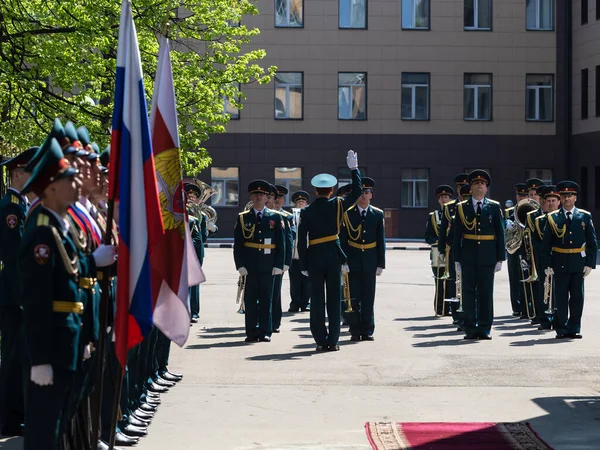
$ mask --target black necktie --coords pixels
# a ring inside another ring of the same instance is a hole
[[[477,215],[481,215],[481,201],[478,201],[477,204],[477,209],[476,211]]]
[[[363,210],[361,214],[362,222],[364,222],[366,218],[366,210]]]
[[[257,212],[257,223],[259,223],[260,224],[262,216],[262,213],[261,212]]]
[[[571,212],[568,212],[566,213],[567,217],[567,224],[570,228],[572,221]]]

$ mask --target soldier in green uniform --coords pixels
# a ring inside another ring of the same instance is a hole
[[[486,171],[478,169],[468,174],[472,197],[458,204],[454,230],[455,267],[457,272],[461,272],[462,284],[462,302],[465,315],[464,320],[465,339],[492,339],[490,334],[493,320],[493,302],[494,274],[501,269],[505,254],[504,223],[499,203],[486,198],[487,189],[492,180]]]
[[[310,278],[311,288],[311,299],[310,320],[311,332],[317,344],[316,351],[328,350],[333,351],[339,350],[338,342],[340,331],[341,309],[341,267],[346,261],[346,256],[340,245],[339,237],[342,215],[361,196],[362,186],[356,153],[349,150],[346,162],[352,173],[352,192],[344,199],[332,196],[337,180],[334,176],[327,174],[318,174],[310,182],[316,189],[317,197],[313,203],[301,211],[299,231],[298,248],[302,273]],[[325,322],[325,309],[329,320],[329,331]]]
[[[283,206],[288,190],[284,185],[274,185],[276,189],[276,194],[273,205],[275,211],[281,215],[285,225],[285,242],[284,273],[288,271],[292,263],[292,255],[297,231],[293,222],[293,216],[284,210]],[[272,315],[272,327],[274,332],[279,334],[282,316],[281,291],[283,274],[274,276]]]
[[[431,247],[430,257],[435,286],[433,307],[436,317],[450,314],[449,304],[444,302],[446,295],[446,280],[443,276],[446,271],[446,247],[442,248],[438,248],[438,240],[440,236],[440,230],[444,213],[444,205],[451,201],[454,194],[454,189],[448,185],[441,185],[436,188],[435,193],[440,207],[430,213],[426,224],[425,235],[425,240]]]
[[[343,284],[342,282],[340,293],[340,302],[341,314],[342,318],[341,323],[342,326],[348,326],[348,314],[344,307],[343,288]],[[345,184],[337,189],[335,196],[343,199],[347,198],[352,190],[352,184]]]
[[[251,197],[252,208],[239,214],[234,231],[234,257],[236,268],[241,276],[245,277],[246,281],[244,294],[245,314],[246,342],[253,342],[257,341],[270,342],[272,330],[271,311],[274,277],[283,273],[285,253],[285,243],[284,239],[285,225],[280,215],[265,207],[268,195],[271,190],[270,184],[263,180],[254,180],[247,186]]]
[[[308,277],[303,276],[301,272],[297,247],[298,240],[297,231],[296,232],[292,252],[292,261],[289,272],[290,280],[290,296],[291,300],[288,312],[306,311],[309,309],[310,293],[310,289]],[[300,214],[301,209],[305,208],[308,204],[310,200],[310,195],[306,192],[301,190],[292,194],[292,201],[295,205],[292,217],[295,229],[298,230]]]
[[[555,325],[556,337],[560,339],[568,338],[575,339],[580,339],[581,318],[584,300],[584,279],[596,266],[597,243],[595,230],[591,214],[587,211],[575,207],[579,188],[578,184],[572,181],[564,181],[557,184],[562,207],[558,210],[547,215],[547,223],[544,233],[542,252],[542,260],[546,275],[552,275],[555,283]]]
[[[340,238],[342,248],[348,259],[346,264],[342,265],[342,271],[348,273],[348,278],[353,312],[348,313],[348,319],[352,341],[372,341],[375,327],[374,316],[374,305],[376,285],[376,276],[380,276],[385,268],[385,240],[384,215],[382,210],[371,205],[375,180],[366,177],[361,179],[363,191],[356,204],[350,207],[344,214],[344,224]]]
[[[11,186],[0,202],[0,257],[2,264],[0,275],[0,333],[1,337],[0,392],[0,423],[2,436],[17,436],[23,434],[24,412],[24,379],[22,358],[24,350],[22,323],[22,312],[20,308],[20,289],[18,266],[18,252],[24,228],[28,199],[20,193],[31,174],[23,170],[39,147],[32,147],[13,158],[3,161],[0,165],[7,168]]]
[[[510,297],[513,316],[527,318],[525,307],[525,303],[523,299],[524,291],[521,281],[521,271],[518,253],[511,254],[507,253],[507,259],[508,273],[509,277]],[[520,201],[528,197],[527,185],[524,183],[518,183],[514,185],[516,206]],[[507,226],[514,224],[514,210],[515,206],[505,209],[505,222]]]
[[[206,217],[200,213],[198,218],[188,207],[189,223],[191,237],[197,257],[201,265],[203,264],[204,254],[204,244],[208,236]],[[195,285],[189,287],[191,323],[197,323],[199,318],[200,302],[200,285]],[[184,187],[187,197],[188,203],[196,204],[201,195],[201,190],[197,185],[190,183],[186,183]]]

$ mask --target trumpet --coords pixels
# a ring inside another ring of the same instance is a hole
[[[244,297],[246,282],[246,275],[240,275],[237,284],[238,288],[236,298],[236,304],[240,305],[237,311],[237,313],[241,314],[245,314],[245,306]]]
[[[523,234],[523,238],[525,246],[526,256],[527,260],[531,261],[531,268],[529,269],[530,275],[527,279],[521,281],[525,283],[530,283],[538,280],[538,276],[535,261],[532,243],[531,234],[530,230],[526,229]]]
[[[445,269],[444,273],[439,279],[445,280],[450,278],[450,246],[446,245],[446,248],[444,256],[442,261],[442,255],[440,254],[438,257],[438,265],[441,265],[442,262],[443,261],[445,265]]]
[[[353,307],[352,309],[350,290],[348,274],[347,272],[342,271],[342,278],[343,294],[343,298],[347,305],[345,312],[348,313],[353,312]]]
[[[547,304],[548,306],[544,314],[550,314],[548,315],[554,314],[553,295],[553,273],[551,270],[548,276],[547,274],[544,281],[544,294],[543,298],[544,304]]]

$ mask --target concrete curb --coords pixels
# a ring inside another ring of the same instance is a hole
[[[386,246],[386,250],[402,250],[413,251],[430,250],[430,247],[424,246],[420,247],[398,246]],[[226,248],[230,249],[233,248],[233,244],[229,243],[206,243],[204,248]]]

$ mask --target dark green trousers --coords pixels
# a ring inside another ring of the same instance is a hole
[[[462,265],[462,295],[464,314],[464,330],[467,335],[490,334],[493,320],[493,303],[494,271],[495,265],[488,266],[474,265]]]
[[[272,274],[268,272],[260,272],[250,271],[246,277],[246,285],[244,294],[245,310],[245,326],[246,336],[250,338],[270,337],[272,333],[272,314],[271,312],[274,278]]]
[[[23,369],[24,341],[21,311],[19,307],[7,307],[2,310],[1,344],[0,385],[0,425],[2,430],[18,427],[24,423],[24,376]]]
[[[291,300],[289,308],[293,311],[300,309],[307,309],[310,299],[310,289],[309,278],[301,274],[301,270],[299,260],[292,260],[292,264],[289,271],[290,281],[290,294]]]
[[[432,270],[434,277],[435,292],[434,293],[434,310],[435,314],[439,316],[446,315],[450,315],[450,308],[448,303],[443,301],[447,296],[446,290],[447,280],[438,279],[443,276],[445,272],[445,267],[433,267],[432,265]]]
[[[324,260],[319,260],[311,261],[309,268],[309,276],[311,287],[311,297],[310,324],[311,332],[316,343],[321,346],[332,345],[337,345],[340,334],[341,308],[341,264],[337,261],[329,261],[325,257]],[[325,322],[326,321],[325,312],[327,309],[328,328]]]
[[[581,329],[581,322],[584,300],[584,286],[583,271],[576,273],[554,273],[555,287],[555,329],[557,334],[562,334],[579,333]]]
[[[281,293],[283,274],[273,276],[274,280],[273,282],[272,305],[272,329],[274,330],[280,328],[282,317],[282,308]]]
[[[351,269],[349,273],[349,281],[353,312],[347,313],[351,336],[369,336],[373,335],[375,326],[374,317],[374,305],[376,286],[376,271],[354,271]]]
[[[190,302],[190,311],[192,318],[199,318],[200,302],[200,285],[194,285],[189,288]]]
[[[521,281],[521,274],[518,257],[516,254],[507,254],[507,262],[509,281],[511,306],[514,313],[520,313],[522,314],[526,312],[524,306],[522,299],[523,295],[523,289]]]

